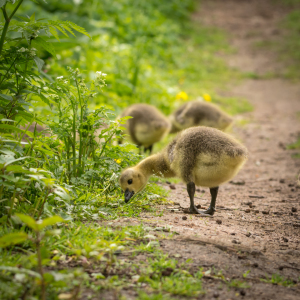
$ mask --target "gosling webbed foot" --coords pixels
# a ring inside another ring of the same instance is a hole
[[[194,206],[190,206],[189,211],[189,213],[194,214],[201,214],[201,212]]]
[[[202,213],[207,214],[213,216],[216,210],[215,209],[215,208],[210,207]]]
[[[205,212],[200,211],[194,206],[195,207],[190,207],[189,209],[189,213],[194,214],[198,214],[203,216],[207,216],[211,217],[213,215],[209,214],[208,214]]]

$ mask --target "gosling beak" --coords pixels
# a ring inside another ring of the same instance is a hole
[[[126,188],[125,195],[125,203],[128,203],[129,201],[132,197],[134,195],[134,191],[131,191],[131,192],[127,189]]]

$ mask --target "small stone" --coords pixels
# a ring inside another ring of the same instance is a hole
[[[248,237],[252,236],[251,235],[251,233],[249,232],[245,235]]]
[[[167,267],[167,268],[163,270],[161,274],[163,275],[161,276],[170,276],[174,271],[174,269],[170,267]]]
[[[245,181],[243,180],[239,180],[235,181],[230,181],[229,183],[233,184],[234,185],[245,185]]]
[[[259,266],[258,263],[254,263],[253,266],[253,267],[257,268]]]
[[[285,268],[283,266],[278,266],[280,267],[277,269],[282,270]]]
[[[285,183],[285,179],[280,179],[279,182],[281,183]]]
[[[176,189],[176,186],[174,184],[171,184],[169,185],[170,189],[174,189],[172,190]]]
[[[254,211],[256,215],[257,214],[259,213],[259,210],[256,210]]]
[[[201,205],[199,204],[197,205],[196,206],[197,209],[201,209]]]
[[[284,243],[285,242],[288,242],[288,239],[287,238],[283,238]]]
[[[167,184],[171,184],[171,182],[170,181],[166,181]]]
[[[217,224],[222,224],[222,220],[218,219],[216,221]]]
[[[246,256],[242,255],[238,255],[238,259],[246,259]]]
[[[232,239],[232,243],[237,244],[241,244],[241,242],[234,239],[233,241]]]
[[[294,185],[295,184],[291,183],[287,185],[290,187],[293,187]]]
[[[262,213],[266,215],[267,214],[269,214],[269,211],[262,211]]]
[[[219,293],[216,291],[214,291],[213,296],[214,298],[218,298],[219,297]]]
[[[188,217],[184,216],[183,215],[182,220],[187,220],[187,218]]]
[[[281,202],[285,202],[287,201],[283,199]]]
[[[232,232],[231,235],[236,235],[236,233]]]
[[[201,192],[201,191],[198,187],[196,190],[197,192]]]
[[[246,202],[245,205],[249,205],[248,206],[252,205],[252,202]]]
[[[241,290],[240,293],[241,296],[245,296],[246,294],[247,293],[243,290]]]
[[[250,209],[246,209],[245,211],[246,213],[250,213]]]
[[[297,208],[296,207],[292,207],[291,211],[292,209],[292,212],[297,212]]]

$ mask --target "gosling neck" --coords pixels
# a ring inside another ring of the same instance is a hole
[[[170,168],[169,164],[165,159],[163,155],[164,154],[158,153],[160,154],[155,154],[141,161],[136,167],[141,170],[143,174],[147,177],[147,179],[152,175],[154,175],[162,177],[172,177],[174,176],[173,172]]]

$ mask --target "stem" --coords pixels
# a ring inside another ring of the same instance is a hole
[[[11,202],[10,209],[8,214],[7,223],[8,221],[11,217],[13,209],[15,196],[16,192],[16,187],[15,187],[13,195],[11,199]]]
[[[71,172],[70,159],[70,149],[68,141],[68,139],[65,139],[66,150],[67,160],[67,166],[69,181],[70,183],[71,175],[70,177]]]
[[[83,110],[84,108],[82,104],[81,98],[80,91],[79,87],[78,82],[79,81],[75,80],[77,89],[78,95],[80,106],[80,124],[81,130],[79,130],[79,156],[78,163],[79,169],[81,166],[83,145],[82,144],[82,132],[83,114]]]
[[[38,264],[39,272],[41,276],[41,298],[42,300],[46,300],[46,291],[45,287],[44,274],[42,265],[42,261],[40,249],[40,234],[38,230],[36,233],[37,234],[36,241],[37,254]]]
[[[9,17],[8,16],[6,12],[5,5],[2,9],[5,20],[6,21],[4,26],[0,41],[0,56],[2,51],[5,39],[9,25],[10,21],[20,6],[22,4],[23,0],[20,0],[19,2]]]
[[[73,132],[73,141],[71,143],[73,151],[73,175],[76,179],[76,104],[72,102],[73,114],[73,122],[72,126]]]
[[[20,0],[19,2],[9,17],[9,19],[12,19],[13,16],[16,12],[22,3],[23,1],[24,0]]]
[[[8,19],[6,19],[5,14],[6,16],[5,7],[3,10],[3,14],[6,20],[3,30],[0,41],[0,56],[3,48],[3,47],[7,31],[9,26],[10,20]]]
[[[48,191],[47,189],[46,194],[43,202],[42,203],[41,207],[39,211],[39,214],[37,219],[39,219],[42,213],[44,206],[45,203],[50,192],[50,188],[48,188]]]
[[[15,62],[19,56],[16,56],[16,57],[13,62],[10,66],[6,73],[4,74],[2,79],[0,83],[0,87],[1,86],[6,76],[9,72],[12,67],[15,63]],[[17,76],[16,77],[17,79]]]

